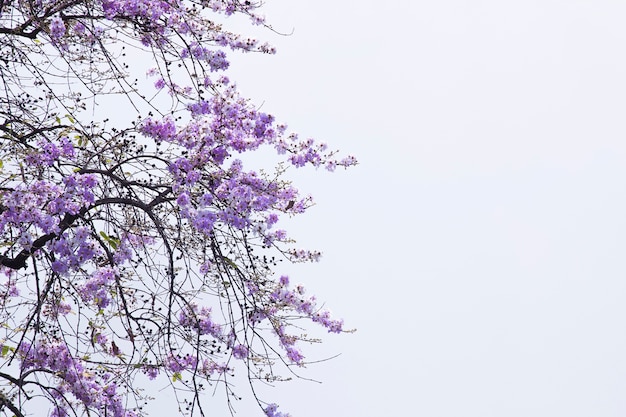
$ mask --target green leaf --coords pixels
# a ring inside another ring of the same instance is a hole
[[[101,232],[99,233],[104,240],[112,247],[112,249],[116,250],[121,243],[121,242],[118,238],[109,236],[103,231],[99,231]]]
[[[225,256],[222,256],[222,259],[230,266],[235,269],[239,269],[237,265],[229,258]]]
[[[172,376],[172,381],[174,382],[182,380],[182,376],[180,372],[175,372]]]
[[[7,355],[10,352],[15,352],[16,350],[15,348],[7,345],[3,345],[1,349],[0,355],[3,357]]]

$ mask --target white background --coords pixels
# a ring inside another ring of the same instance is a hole
[[[358,332],[350,335],[327,335],[325,345],[307,350],[311,359],[342,353],[339,358],[304,369],[304,375],[324,381],[281,384],[264,394],[296,417],[373,417],[402,415],[435,417],[626,416],[626,267],[625,111],[626,107],[626,4],[620,1],[486,0],[388,1],[268,0],[265,12],[277,31],[294,33],[284,37],[265,30],[261,36],[279,47],[277,56],[233,55],[230,75],[244,93],[303,135],[317,138],[358,157],[360,166],[331,174],[311,169],[299,171],[295,183],[314,195],[318,204],[288,229],[301,245],[324,250],[323,262],[293,269],[291,282],[302,282]],[[258,415],[258,410],[242,405],[237,415]],[[220,400],[207,398],[207,409]]]

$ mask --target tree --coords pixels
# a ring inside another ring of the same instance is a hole
[[[273,47],[226,30],[226,17],[236,14],[248,16],[254,24],[268,26],[258,12],[260,3],[236,0],[0,0],[0,269],[4,277],[0,288],[0,415],[26,416],[46,405],[50,415],[140,416],[150,380],[168,381],[184,415],[206,415],[201,393],[205,387],[223,387],[229,405],[235,393],[230,381],[236,372],[250,380],[250,391],[268,417],[284,415],[255,394],[255,384],[280,380],[281,375],[307,363],[300,348],[305,341],[302,319],[324,326],[329,332],[343,333],[342,321],[333,318],[276,268],[283,258],[294,262],[317,260],[319,252],[296,249],[284,230],[278,228],[279,219],[303,213],[312,203],[285,178],[291,166],[346,167],[356,164],[354,157],[341,158],[313,140],[302,139],[242,97],[223,72],[229,66],[225,50],[274,53]],[[268,169],[246,170],[241,159],[254,163],[253,153],[262,148],[274,150],[280,161]],[[145,70],[151,78],[149,83],[140,76]]]

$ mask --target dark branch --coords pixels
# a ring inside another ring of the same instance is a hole
[[[57,237],[73,224],[76,219],[82,216],[87,212],[89,208],[82,208],[77,215],[66,214],[64,218],[59,224],[60,232],[58,233],[50,233],[40,237],[33,242],[32,246],[28,249],[24,249],[13,258],[5,256],[0,257],[0,264],[12,269],[19,269],[26,268],[26,263],[30,255],[34,253],[45,246],[46,243]]]
[[[58,237],[74,223],[78,218],[82,217],[90,210],[101,205],[116,204],[121,204],[136,207],[144,211],[158,224],[158,221],[152,212],[152,208],[156,205],[165,201],[164,197],[168,194],[170,190],[166,190],[158,195],[148,204],[135,200],[127,198],[115,197],[102,199],[95,202],[92,206],[82,208],[76,215],[66,214],[64,218],[59,225],[60,232],[56,233],[50,233],[42,236],[35,240],[30,248],[21,250],[16,256],[12,258],[5,256],[0,257],[0,264],[6,267],[17,270],[18,269],[26,268],[26,262],[30,256],[45,246],[50,241]]]

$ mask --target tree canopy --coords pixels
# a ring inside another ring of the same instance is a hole
[[[357,164],[352,156],[343,157],[312,139],[303,139],[243,97],[224,72],[229,66],[226,51],[275,53],[272,46],[227,30],[228,17],[237,13],[272,30],[259,12],[260,2],[229,0],[0,0],[0,371],[0,415],[28,416],[47,407],[49,415],[141,416],[153,380],[167,381],[184,415],[209,415],[204,389],[223,389],[225,402],[242,394],[228,383],[235,373],[250,380],[248,391],[268,417],[284,416],[274,403],[256,395],[255,385],[281,380],[295,368],[305,366],[306,320],[335,333],[344,332],[343,323],[280,272],[280,261],[316,261],[320,252],[300,249],[280,225],[281,218],[303,214],[312,204],[312,198],[301,195],[288,179],[288,170],[309,165],[332,170]],[[262,167],[254,154],[262,148],[274,151],[278,162]]]

